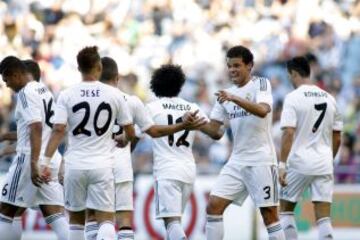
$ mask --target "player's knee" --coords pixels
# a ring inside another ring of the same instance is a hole
[[[15,212],[16,213],[18,208],[9,204],[3,203],[1,203],[0,206],[0,213],[8,217],[14,218],[13,217],[15,216]]]
[[[280,200],[280,212],[293,212],[296,205],[296,203],[291,202],[284,200]]]
[[[314,202],[313,201],[314,205],[315,218],[318,220],[325,217],[329,217],[330,215],[331,204],[327,202]]]
[[[221,202],[214,198],[210,197],[209,201],[206,208],[206,211],[208,215],[222,215],[225,209],[225,206]]]
[[[260,210],[264,223],[266,226],[276,222],[279,221],[277,209],[277,207],[261,207]]]

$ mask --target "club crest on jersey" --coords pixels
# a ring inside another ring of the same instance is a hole
[[[247,93],[245,97],[246,100],[251,101],[252,99],[251,93]]]

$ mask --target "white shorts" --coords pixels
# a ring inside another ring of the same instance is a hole
[[[118,211],[133,211],[133,181],[125,181],[127,182],[123,182],[115,183],[115,210]]]
[[[182,182],[177,180],[167,179],[163,179],[155,181],[155,193],[156,215],[156,219],[171,217],[181,217],[184,210],[187,202],[190,196],[193,189],[193,184]]]
[[[210,195],[216,196],[230,200],[235,204],[241,206],[249,194],[257,207],[261,207],[278,206],[278,183],[277,168],[274,166],[243,166],[235,168],[225,166],[218,177]]]
[[[92,209],[107,212],[114,212],[115,194],[113,168],[106,168],[86,170],[74,169],[69,169],[65,168],[64,180],[65,196],[65,206],[69,211],[73,211],[75,212],[87,209]]]
[[[333,189],[334,183],[334,178],[332,174],[322,175],[305,175],[297,172],[291,169],[288,169],[286,178],[288,185],[281,188],[280,195],[280,199],[292,202],[297,202],[301,197],[306,189],[309,187],[312,201],[327,202],[332,202]]]
[[[57,179],[57,170],[51,174],[56,176],[47,184],[41,184],[41,188],[39,188],[32,184],[31,178],[30,155],[26,155],[21,153],[17,154],[13,161],[7,174],[6,180],[2,190],[1,202],[7,203],[12,205],[21,207],[25,208],[32,207],[39,205],[55,205],[64,206],[63,189]]]

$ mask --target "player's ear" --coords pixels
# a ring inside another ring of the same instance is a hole
[[[252,69],[254,64],[252,63],[254,62],[251,62],[247,64],[247,70],[250,72]]]

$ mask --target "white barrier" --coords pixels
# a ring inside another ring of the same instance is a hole
[[[153,178],[148,175],[142,175],[136,179],[134,196],[135,206],[134,228],[136,229],[136,240],[162,239],[165,230],[161,221],[155,219],[154,205]],[[231,205],[226,211],[224,216],[225,236],[225,240],[250,240],[255,239],[262,240],[268,239],[266,231],[259,214],[256,215],[256,224],[254,224],[254,216],[255,211],[251,200],[248,198],[242,207]],[[185,210],[182,223],[190,239],[195,240],[201,240],[205,239],[206,204],[211,188],[215,181],[216,176],[199,176],[196,181],[193,194]],[[334,204],[339,206],[334,218],[335,229],[334,234],[336,240],[353,240],[360,239],[360,224],[356,225],[360,220],[355,216],[360,216],[360,208],[356,198],[351,199],[352,207],[346,210],[349,204],[339,201],[342,199],[348,199],[350,194],[348,190],[351,189],[352,194],[356,193],[360,195],[360,185],[348,185],[346,186],[336,186],[335,191],[335,199],[341,199]],[[22,240],[33,240],[37,239],[56,240],[55,236],[49,229],[42,217],[40,212],[29,209],[23,218],[24,235]],[[299,231],[299,238],[304,240],[317,239],[317,233],[316,229],[311,227],[308,229]],[[308,212],[302,212],[301,221],[305,221],[308,215],[313,214]],[[346,218],[351,218],[353,223],[345,225],[340,221],[347,221]],[[309,211],[307,203],[303,206],[302,211]],[[342,207],[346,213],[341,214]],[[4,176],[0,176],[1,183]],[[346,216],[352,212],[353,216]],[[341,217],[337,217],[340,213]]]

